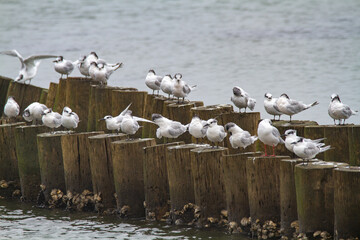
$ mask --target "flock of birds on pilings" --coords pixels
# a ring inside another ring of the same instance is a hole
[[[101,119],[105,121],[107,129],[133,135],[139,130],[140,126],[138,122],[149,122],[157,125],[156,138],[176,138],[187,131],[195,138],[206,138],[216,145],[222,142],[229,133],[229,140],[233,148],[245,148],[252,144],[258,139],[265,144],[265,156],[268,156],[266,145],[271,146],[273,150],[271,156],[275,156],[275,147],[279,144],[285,144],[286,148],[304,160],[312,159],[319,153],[329,150],[331,146],[325,146],[321,139],[308,139],[298,136],[295,130],[289,129],[282,136],[277,128],[273,126],[271,119],[264,119],[259,123],[256,136],[251,136],[251,134],[234,123],[230,122],[223,126],[219,125],[216,118],[204,120],[196,116],[192,118],[191,122],[185,125],[179,122],[168,119],[160,114],[154,113],[151,120],[133,116],[130,108],[131,104],[116,117],[108,115]],[[30,83],[35,76],[41,60],[55,57],[54,64],[55,71],[63,75],[69,76],[76,66],[81,74],[104,86],[113,72],[122,67],[123,63],[109,64],[94,52],[75,61],[65,60],[63,56],[45,55],[35,55],[24,59],[16,50],[1,51],[0,53],[19,58],[21,67],[18,77],[14,80],[17,82]],[[54,129],[62,126],[69,130],[77,127],[80,120],[77,114],[68,107],[64,107],[61,115],[43,104],[34,102],[23,111],[22,115],[25,120],[34,124],[42,124],[52,129],[54,134]],[[145,85],[158,95],[160,90],[171,97],[171,95],[184,102],[186,98],[197,85],[190,86],[182,79],[182,73],[176,73],[173,77],[169,74],[162,77],[156,74],[154,70],[150,69],[145,78]],[[292,116],[319,104],[317,101],[308,104],[292,99],[285,93],[278,98],[274,98],[270,93],[265,93],[264,107],[267,113],[274,116],[274,121],[277,115],[279,120],[281,115],[289,115],[291,120]],[[344,124],[346,119],[358,113],[342,102],[338,94],[332,94],[328,109],[328,113],[336,126],[336,119],[339,125]],[[240,110],[254,109],[256,102],[246,91],[236,85],[232,90],[233,94],[230,100]],[[20,113],[20,108],[15,99],[10,96],[4,108],[5,115],[9,118],[17,117]]]

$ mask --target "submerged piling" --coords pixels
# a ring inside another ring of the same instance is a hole
[[[116,141],[111,144],[111,148],[113,161],[113,167],[115,188],[117,196],[117,207],[120,212],[120,216],[125,217],[145,217],[144,201],[145,199],[144,192],[144,181],[143,162],[144,152],[142,148],[156,145],[155,139],[150,138],[146,139],[124,140]]]
[[[50,198],[50,192],[54,189],[59,189],[63,192],[65,192],[65,184],[64,169],[62,152],[61,145],[61,137],[67,133],[61,132],[56,132],[56,134],[52,133],[42,133],[37,135],[37,142],[39,163],[41,176],[41,183],[46,186],[44,193],[45,201],[48,202]]]
[[[90,160],[88,147],[89,145],[89,141],[88,137],[104,133],[102,132],[84,132],[82,133],[74,133],[63,135],[61,138],[61,143],[63,159],[64,169],[65,184],[66,190],[75,193],[80,193],[84,190],[92,191],[93,190],[91,178]]]
[[[228,153],[228,149],[220,147],[218,148],[198,148],[191,150],[191,165],[194,184],[194,189],[195,203],[200,209],[201,214],[198,222],[198,226],[203,227],[211,223],[218,222],[220,221],[220,214],[222,210],[226,209],[226,204],[225,189],[220,161],[221,156]]]
[[[314,162],[316,163],[301,164],[295,165],[295,173],[296,195],[299,226],[299,231],[302,233],[312,233],[316,231],[326,231],[332,234],[334,226],[334,190],[333,169],[339,166],[343,166],[347,165],[346,163],[324,162]]]
[[[280,183],[279,179],[280,173],[280,164],[281,160],[290,158],[288,156],[278,156],[274,157],[249,157],[246,162],[247,177],[250,214],[252,222],[254,222],[258,219],[262,223],[268,220],[271,220],[276,223],[280,223]]]
[[[146,218],[148,220],[160,220],[164,216],[166,212],[169,212],[169,205],[168,201],[170,200],[166,161],[167,160],[167,156],[166,152],[168,147],[176,146],[184,142],[173,142],[175,143],[162,144],[153,146],[145,147],[144,150],[143,166],[144,178],[144,186]]]
[[[346,239],[358,237],[360,236],[360,173],[360,167],[350,166],[352,167],[341,167],[334,169],[333,173],[334,185],[334,213],[335,217],[334,224],[335,239]]]
[[[248,157],[260,156],[262,152],[249,152],[247,153],[243,153],[227,155],[223,155],[221,158],[221,163],[223,174],[224,183],[226,195],[226,202],[228,214],[228,222],[235,222],[239,225],[242,218],[250,216],[250,212],[248,194],[246,163]]]
[[[15,128],[26,124],[23,122],[18,122],[20,123],[4,124],[0,125],[0,180],[4,180],[8,181],[19,180],[19,174],[17,158],[16,151]]]
[[[15,128],[15,133],[16,151],[18,163],[18,168],[20,180],[21,190],[23,200],[28,201],[35,202],[37,198],[38,193],[40,189],[41,179],[39,162],[37,142],[37,135],[44,132],[49,129],[44,126],[36,126],[32,125],[30,126],[19,126]]]
[[[191,203],[195,203],[194,187],[191,164],[191,159],[190,150],[200,147],[200,145],[192,144],[184,144],[186,145],[173,146],[167,148],[167,156],[166,160],[167,166],[167,173],[169,186],[170,204],[170,217],[174,223],[180,216],[177,216],[176,212],[180,212],[186,204]]]
[[[114,196],[115,190],[113,171],[113,164],[111,150],[111,142],[124,139],[128,136],[124,134],[101,134],[89,137],[89,143],[88,147],[90,160],[91,175],[93,187],[93,193],[101,195],[102,203],[104,208],[116,208],[116,200]]]

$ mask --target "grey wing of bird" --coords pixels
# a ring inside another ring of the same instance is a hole
[[[136,122],[140,122],[138,121],[142,122],[146,122],[156,124],[154,122],[147,119],[142,118],[134,116],[133,115],[133,118]]]
[[[223,126],[220,126],[220,130],[219,135],[221,139],[225,138],[227,134],[225,131]]]
[[[352,111],[349,106],[345,105],[344,104],[344,109],[343,107],[342,111],[345,116],[350,117],[352,115]]]
[[[36,62],[43,59],[52,58],[56,58],[59,56],[51,55],[34,55],[30,56],[28,58],[24,59],[24,64],[27,65],[34,65],[35,63]]]
[[[319,151],[319,147],[315,146],[317,145],[312,143],[307,143],[306,146],[306,148],[304,148],[304,153],[309,156],[311,156],[318,153]]]
[[[156,76],[156,78],[157,82],[161,83],[163,78],[162,76]]]
[[[60,113],[55,113],[55,116],[53,122],[57,125],[61,124],[61,121],[62,115],[58,114]]]
[[[74,112],[71,113],[74,115],[76,121],[79,122],[80,121],[78,115]]]
[[[290,105],[286,107],[288,108],[287,109],[294,114],[295,114],[302,111],[302,110],[306,109],[306,106],[301,102],[295,100],[291,100],[289,101]]]
[[[180,135],[186,131],[186,129],[181,123],[177,122],[172,122],[170,125],[170,127],[168,131],[169,131],[169,134],[175,137],[179,136]]]
[[[7,51],[1,51],[0,54],[8,55],[9,56],[18,57],[22,65],[22,67],[23,67],[25,63],[24,64],[24,60],[22,56],[15,50],[11,50]]]
[[[272,134],[274,136],[279,139],[280,143],[284,144],[284,143],[283,139],[282,139],[280,134],[277,128],[273,127]]]
[[[185,94],[189,94],[191,91],[191,89],[186,83],[183,87],[183,91]]]

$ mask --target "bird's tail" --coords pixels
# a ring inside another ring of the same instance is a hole
[[[192,85],[194,86],[190,86],[190,89],[191,91],[197,88],[197,85]]]
[[[257,136],[252,136],[251,139],[251,144],[252,144],[259,139],[258,138]]]
[[[321,147],[320,150],[320,152],[324,152],[330,149],[332,149],[330,145],[329,145],[325,147]]]
[[[313,140],[311,140],[315,143],[319,143],[326,139],[327,138],[321,138]]]
[[[357,115],[358,114],[358,110],[350,110],[352,111],[352,115]]]
[[[123,63],[118,63],[114,66],[116,66],[114,70],[115,71],[120,68],[122,67]]]
[[[253,111],[256,103],[256,100],[252,98],[250,98],[249,97],[248,102],[247,104],[250,110]]]
[[[313,103],[306,106],[306,110],[307,109],[314,106],[318,105],[319,103],[320,102],[317,101],[313,102]]]

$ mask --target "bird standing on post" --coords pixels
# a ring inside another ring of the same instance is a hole
[[[147,75],[145,79],[145,83],[147,86],[148,87],[153,90],[153,96],[156,89],[158,92],[157,96],[158,94],[159,96],[160,85],[161,87],[161,82],[163,77],[156,75],[155,71],[152,69],[150,69],[147,74]]]
[[[215,119],[209,119],[206,125],[208,128],[206,132],[206,136],[208,140],[216,144],[223,141],[227,134],[225,131],[223,126],[217,124],[217,120]],[[213,147],[214,149],[214,146]]]
[[[204,138],[206,135],[207,127],[208,129],[207,121],[203,120],[201,120],[198,116],[194,116],[189,124],[188,129],[189,133],[197,140],[199,138]]]
[[[132,112],[129,110],[128,110],[123,117],[123,118],[120,125],[121,129],[122,132],[128,134],[128,139],[130,139],[130,135],[133,135],[139,130],[140,126],[138,123],[139,122],[144,122],[155,123],[151,121],[146,119],[134,116],[132,116]]]
[[[28,84],[30,84],[31,80],[36,76],[38,68],[40,64],[42,59],[52,58],[56,58],[58,56],[52,55],[33,55],[28,57],[24,59],[16,50],[12,50],[8,51],[4,51],[0,52],[0,54],[3,54],[19,58],[19,59],[21,63],[21,68],[18,75],[15,80],[15,82],[22,82],[26,83],[28,80]]]
[[[319,104],[317,101],[316,101],[311,104],[305,104],[300,101],[290,99],[288,95],[284,93],[277,99],[276,103],[277,107],[281,113],[285,114],[290,116],[290,123],[291,121],[292,115],[299,113],[309,108]]]
[[[78,60],[74,62],[64,59],[63,56],[59,56],[56,60],[52,61],[54,62],[54,67],[55,71],[61,74],[61,78],[60,76],[61,80],[64,74],[67,78],[71,73],[75,67],[79,62],[79,60]]]
[[[154,113],[153,115],[152,113],[152,120],[155,124],[159,126],[159,127],[156,132],[156,134],[157,138],[161,139],[162,137],[171,138],[176,138],[178,137],[187,131],[187,125],[184,125],[177,121],[174,121],[166,118],[159,114]]]
[[[62,116],[58,113],[57,112],[53,112],[51,108],[50,108],[48,109],[47,109],[43,112],[42,121],[44,125],[52,129],[52,133],[55,133],[54,129],[60,127],[61,125],[62,120]]]
[[[130,110],[128,110],[132,103],[130,103],[118,116],[114,117],[110,115],[108,115],[98,121],[105,120],[106,126],[107,129],[111,131],[117,130],[118,135],[121,128],[121,123],[124,117],[127,113]]]
[[[329,146],[322,147],[325,145],[309,141],[304,141],[304,138],[300,137],[298,140],[292,143],[293,147],[293,150],[296,155],[304,160],[304,161],[307,160],[313,159],[316,155],[322,152],[324,152],[330,149],[331,148],[329,144]]]
[[[335,126],[336,124],[335,120],[339,120],[339,126],[341,123],[341,119],[343,119],[343,124],[345,124],[345,120],[347,119],[351,116],[357,114],[357,111],[352,110],[348,105],[342,103],[339,96],[340,95],[334,94],[331,95],[331,100],[328,109],[328,113],[334,121]]]
[[[79,121],[80,121],[78,115],[74,112],[68,107],[64,107],[63,109],[61,121],[62,126],[63,126],[67,129],[73,129],[77,128]]]
[[[184,99],[183,100],[183,102],[185,101],[185,97],[193,90],[195,89],[197,85],[191,86],[189,86],[186,82],[182,80],[182,74],[178,73],[174,75],[174,78],[173,95],[178,98],[178,103],[180,103],[180,98]]]
[[[248,146],[254,143],[258,138],[257,136],[251,136],[251,134],[249,132],[242,129],[237,125],[234,123],[230,122],[225,125],[225,129],[230,135],[229,140],[232,147],[236,149],[240,147],[244,148],[244,149]]]
[[[33,102],[24,110],[22,115],[24,119],[28,122],[32,122],[32,125],[36,125],[38,123],[42,123],[42,118],[44,111],[48,109],[47,106],[38,102]]]
[[[18,104],[15,100],[14,97],[10,96],[9,96],[7,101],[4,107],[4,113],[9,119],[10,120],[11,118],[15,118],[19,115],[20,111],[20,108]]]
[[[246,92],[241,88],[237,86],[236,85],[233,89],[233,95],[230,100],[234,103],[235,106],[239,108],[239,112],[241,113],[241,109],[245,107],[245,111],[243,112],[246,112],[246,108],[248,108],[251,110],[253,110],[255,106],[256,102],[256,100],[250,97],[248,93]]]
[[[279,116],[279,119],[277,120],[280,120],[280,116],[282,115],[282,112],[280,112],[276,104],[277,98],[273,98],[271,94],[269,93],[265,93],[264,107],[267,113],[274,116],[274,120],[275,120],[275,116]]]
[[[173,92],[174,85],[174,81],[171,76],[170,74],[166,75],[165,75],[162,80],[160,85],[160,89],[165,93],[168,94],[168,98],[170,99],[170,96]]]
[[[265,155],[263,156],[268,156],[266,148],[266,145],[272,146],[273,150],[273,154],[270,156],[275,156],[275,148],[280,142],[280,144],[284,144],[284,142],[280,135],[279,131],[276,127],[272,126],[272,123],[270,119],[264,119],[259,123],[257,132],[259,140],[264,143]]]

